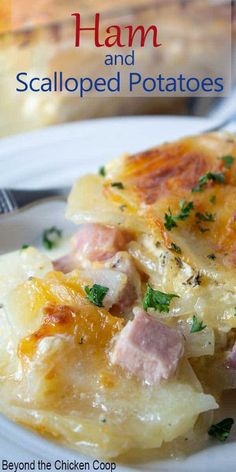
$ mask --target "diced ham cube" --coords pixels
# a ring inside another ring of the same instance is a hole
[[[229,355],[227,362],[227,366],[232,369],[236,369],[236,343],[235,343],[232,349],[232,350]]]
[[[91,261],[102,261],[106,260],[110,258],[118,251],[125,248],[127,243],[131,240],[130,234],[117,228],[103,225],[99,224],[84,224],[78,231],[75,235],[73,239],[73,243],[74,249],[77,253]]]
[[[114,256],[119,251],[125,248],[127,244],[132,238],[128,232],[117,228],[98,224],[91,224],[84,224],[73,237],[72,240],[72,250],[66,255],[54,261],[53,265],[56,270],[66,273],[70,272],[76,268],[87,267],[93,262],[104,262]]]
[[[142,308],[135,308],[134,311],[135,316],[133,320],[128,322],[121,332],[116,340],[111,356],[111,363],[119,365],[128,371],[131,375],[135,375],[146,383],[152,385],[170,377],[175,373],[180,359],[183,355],[184,351],[184,343],[182,335],[176,330],[171,328],[148,314]]]

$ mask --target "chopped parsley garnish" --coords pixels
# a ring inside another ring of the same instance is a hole
[[[205,212],[204,214],[199,212],[198,213],[197,211],[196,216],[200,221],[207,222],[214,222],[216,218],[216,215],[211,213]]]
[[[212,253],[213,254],[209,254],[207,257],[209,258],[207,259],[214,260],[216,259],[216,255]]]
[[[106,175],[106,171],[104,166],[102,166],[100,167],[98,172],[100,176],[105,177]]]
[[[228,437],[230,433],[232,427],[234,423],[234,419],[232,418],[225,418],[220,422],[216,424],[213,424],[208,431],[208,434],[213,437],[217,439],[222,442],[224,442]]]
[[[106,423],[107,422],[106,418],[101,418],[100,421],[102,423]]]
[[[227,155],[220,158],[222,161],[223,159],[224,165],[227,169],[230,169],[232,166],[235,159],[234,157],[230,155]]]
[[[213,204],[217,203],[216,202],[216,195],[213,195],[209,198],[209,202]]]
[[[175,220],[176,220],[176,217],[173,216],[171,211],[169,207],[168,212],[169,213],[165,213],[164,220],[164,225],[168,231],[169,231],[173,230],[171,229],[178,226]]]
[[[236,316],[236,306],[234,309],[234,316]]]
[[[28,246],[30,245],[25,244],[24,243],[21,247],[21,251],[25,250],[30,247]]]
[[[118,188],[119,189],[124,189],[124,186],[122,182],[114,182],[110,184],[112,185],[110,186]]]
[[[169,213],[165,213],[164,220],[164,225],[168,231],[169,231],[173,230],[171,229],[178,226],[175,220],[176,220],[176,217],[173,216],[171,211],[169,207],[168,212]]]
[[[125,209],[126,207],[127,209],[127,205],[123,204],[124,205],[120,205],[119,209],[123,212]]]
[[[181,248],[176,244],[173,242],[171,244],[171,250],[175,251],[176,253],[181,254],[182,252]]]
[[[180,207],[180,211],[178,215],[173,215],[169,207],[168,212],[169,213],[165,213],[164,220],[164,225],[168,231],[171,231],[171,229],[178,226],[176,222],[180,220],[181,221],[186,220],[189,216],[192,209],[193,211],[194,205],[192,201],[191,201],[187,203],[183,200],[182,199],[179,203]]]
[[[192,188],[192,192],[194,193],[203,191],[208,181],[212,181],[214,182],[223,184],[225,181],[225,177],[223,173],[215,173],[209,172],[199,178],[198,184],[196,187]]]
[[[104,298],[109,290],[109,288],[96,284],[94,284],[91,288],[87,286],[86,285],[84,289],[87,295],[87,298],[90,302],[99,307],[103,307],[103,302]]]
[[[50,250],[54,248],[58,245],[58,243],[62,236],[62,230],[58,229],[58,228],[54,226],[50,228],[45,230],[43,233],[42,239],[43,245],[46,249]]]
[[[180,203],[180,207],[181,211],[177,216],[176,218],[179,220],[184,220],[188,217],[189,217],[191,211],[194,207],[193,202],[191,201],[187,203],[186,204],[184,200],[181,200]]]
[[[149,285],[144,296],[143,305],[144,309],[147,311],[148,308],[154,308],[154,309],[159,311],[160,312],[167,312],[168,314],[170,307],[170,303],[173,298],[179,298],[177,295],[164,293],[157,290],[152,289]]]
[[[192,319],[192,325],[190,333],[194,333],[199,332],[205,329],[206,327],[206,325],[203,325],[203,321],[200,320],[194,315]]]

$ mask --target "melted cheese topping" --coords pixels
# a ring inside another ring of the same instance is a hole
[[[212,134],[183,139],[176,143],[166,144],[152,150],[135,155],[125,156],[119,161],[115,161],[107,166],[107,177],[98,179],[96,185],[100,188],[101,200],[97,202],[96,215],[87,211],[86,219],[127,226],[135,230],[151,234],[158,240],[162,241],[166,248],[170,248],[172,243],[178,244],[182,249],[181,259],[197,268],[223,280],[226,272],[229,278],[235,277],[236,257],[236,209],[235,205],[236,187],[236,159],[229,170],[221,158],[229,155],[236,158],[236,139],[230,135]],[[83,184],[83,180],[75,186],[69,199],[69,205],[67,216],[77,222],[83,222],[85,218],[84,206],[84,200],[90,201],[88,189],[81,201],[80,189]],[[177,227],[168,232],[164,224],[166,214],[170,210],[174,216],[180,212],[179,204],[182,199],[187,203],[191,201],[194,205],[194,210],[186,220],[179,222]],[[209,172],[223,174],[225,182],[222,184],[209,180],[200,192],[193,193],[192,189],[198,185],[199,178]],[[203,214],[211,213],[215,222],[200,221],[196,214]],[[112,186],[112,182],[121,182],[125,188],[121,189]],[[207,257],[213,254],[217,257],[211,259]],[[112,204],[114,212],[111,217]]]
[[[149,449],[158,447],[165,441],[170,441],[193,428],[199,414],[210,409],[215,409],[217,405],[213,397],[204,393],[195,375],[186,359],[183,360],[177,373],[169,382],[164,382],[159,386],[148,387],[134,377],[128,376],[120,367],[111,365],[109,353],[114,337],[123,328],[125,320],[121,317],[117,318],[104,309],[91,304],[87,299],[83,287],[87,282],[77,270],[67,275],[57,272],[50,272],[41,279],[33,277],[19,285],[4,298],[4,309],[1,315],[2,328],[5,334],[1,341],[1,392],[0,407],[2,411],[18,422],[60,442],[97,457],[114,457],[137,448]],[[19,313],[28,320],[26,324],[19,323]]]

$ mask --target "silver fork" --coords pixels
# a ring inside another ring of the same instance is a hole
[[[58,198],[64,200],[66,200],[69,193],[69,187],[62,187],[58,188],[35,190],[27,190],[5,189],[0,189],[0,215],[10,213],[38,202],[45,200]]]

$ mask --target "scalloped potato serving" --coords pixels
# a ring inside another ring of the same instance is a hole
[[[80,226],[72,238],[70,252],[55,260],[30,246],[0,258],[0,339],[1,411],[17,422],[82,452],[96,457],[111,458],[163,447],[170,442],[169,450],[176,451],[176,445],[187,439],[197,442],[210,435],[222,441],[228,438],[233,422],[233,418],[226,418],[214,425],[212,414],[219,407],[223,390],[236,388],[236,139],[228,134],[210,134],[183,139],[136,155],[127,155],[101,168],[98,174],[84,176],[76,182],[69,197],[66,216]],[[52,228],[45,238],[49,250],[61,233]]]

